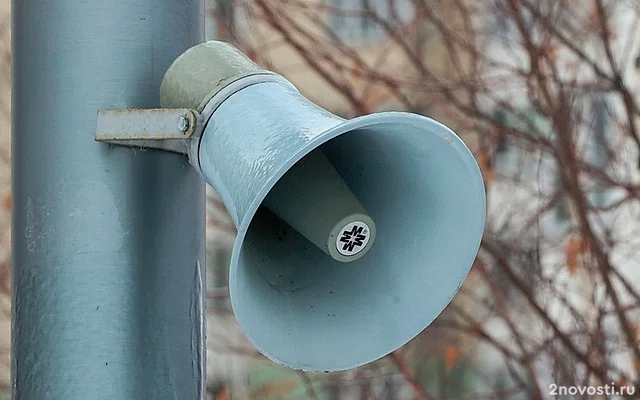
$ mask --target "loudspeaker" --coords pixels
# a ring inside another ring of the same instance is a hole
[[[221,197],[238,230],[231,261],[229,287],[234,314],[247,337],[259,351],[277,363],[296,369],[311,371],[336,371],[356,367],[380,358],[408,342],[432,322],[450,302],[467,275],[478,251],[485,220],[485,194],[481,173],[469,149],[449,128],[427,117],[401,112],[386,112],[345,120],[323,109],[302,96],[294,86],[280,76],[261,70],[229,45],[213,41],[195,47],[176,60],[167,73],[161,92],[164,106],[195,107],[209,118],[192,151],[190,161]]]

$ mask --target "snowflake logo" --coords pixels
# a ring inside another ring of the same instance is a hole
[[[350,252],[353,252],[354,248],[363,246],[366,238],[366,232],[362,226],[354,225],[350,231],[344,231],[339,241],[345,244],[342,246],[342,250]]]

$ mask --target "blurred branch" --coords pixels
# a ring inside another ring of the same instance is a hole
[[[416,378],[413,371],[401,353],[402,352],[398,350],[391,353],[388,357],[391,359],[405,379],[411,386],[417,398],[421,400],[430,400],[435,398],[428,394],[426,390],[422,385],[420,381]]]

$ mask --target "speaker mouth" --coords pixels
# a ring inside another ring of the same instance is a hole
[[[259,208],[261,201],[280,176],[276,176],[268,183],[252,205],[244,224],[240,227],[233,253],[230,290],[234,312],[248,339],[267,357],[287,367],[309,371],[339,371],[359,366],[378,359],[408,342],[432,322],[449,303],[467,275],[479,247],[484,224],[485,202],[483,181],[475,160],[461,140],[445,127],[430,119],[404,113],[382,113],[348,121],[324,132],[287,162],[288,168],[314,149],[320,147],[360,200],[377,226],[376,244],[359,260],[346,264],[333,261],[299,235]],[[352,221],[343,225],[335,237],[335,250],[339,252],[343,233],[357,234],[362,221]],[[285,232],[283,241],[271,238]],[[341,250],[357,253],[355,246]],[[413,153],[402,154],[411,147]],[[386,192],[381,185],[389,185]]]
[[[428,118],[406,113],[393,112],[370,115],[346,121],[316,106],[291,88],[276,82],[252,85],[232,95],[217,108],[203,134],[199,154],[203,175],[219,194],[238,229],[232,255],[229,282],[231,301],[238,323],[249,340],[260,352],[274,361],[291,368],[309,371],[339,371],[359,366],[380,358],[408,342],[432,322],[452,299],[470,270],[480,244],[485,219],[485,202],[483,181],[475,159],[461,140],[446,127]],[[347,225],[353,222],[365,222],[374,234],[364,246],[371,246],[350,257],[362,256],[348,263],[335,260],[261,205],[269,193],[298,163],[317,149],[322,152],[370,217],[370,222],[360,217],[338,224],[339,219],[312,217],[308,223],[328,226],[326,233],[336,226],[334,238],[323,237],[323,246],[341,256],[337,243],[348,244],[345,250],[355,252],[357,245],[349,245],[353,236],[365,232]],[[346,231],[352,235],[347,242],[339,242]]]

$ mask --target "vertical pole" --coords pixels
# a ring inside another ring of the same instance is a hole
[[[204,38],[204,6],[201,0],[14,0],[13,5],[13,186],[15,206],[13,217],[13,399],[199,399],[203,397],[204,359],[203,271],[204,267],[204,184],[183,156],[151,150],[145,151],[101,144],[94,141],[97,110],[108,108],[150,108],[159,106],[159,86],[166,68],[182,52]]]

